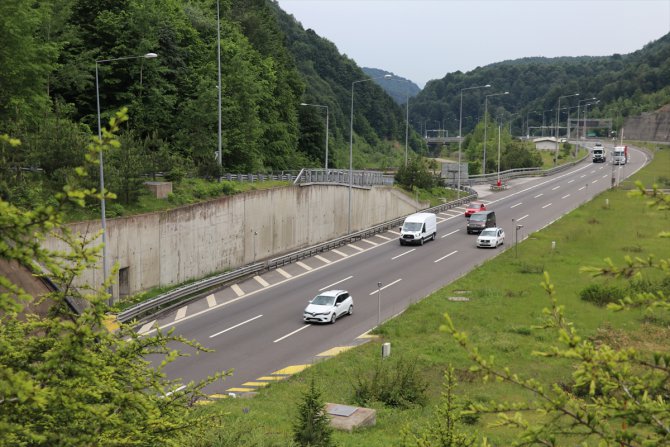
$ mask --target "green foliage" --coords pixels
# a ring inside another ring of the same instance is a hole
[[[186,435],[201,430],[221,415],[216,413],[204,414],[194,411],[193,403],[203,396],[202,388],[226,375],[219,372],[200,382],[193,382],[180,389],[181,382],[167,379],[164,368],[182,353],[174,348],[181,345],[196,353],[207,351],[197,343],[172,334],[159,331],[153,336],[140,337],[129,324],[112,333],[105,328],[109,279],[97,289],[89,287],[73,288],[74,279],[83,271],[94,267],[99,260],[101,246],[89,247],[88,242],[63,226],[63,210],[67,204],[83,206],[86,200],[101,199],[101,192],[67,185],[55,197],[55,206],[36,206],[26,211],[0,198],[0,259],[4,262],[17,262],[40,276],[45,268],[57,289],[40,297],[32,296],[8,278],[0,275],[0,391],[0,446],[61,446],[106,445],[130,446],[181,445],[177,433]],[[103,129],[103,140],[93,139],[86,152],[86,163],[96,163],[100,152],[119,147],[115,134],[127,117],[123,111],[110,120],[110,129]],[[54,234],[68,246],[66,251],[50,251],[40,245],[48,234]],[[72,298],[87,304],[81,314],[74,313],[68,303]],[[48,306],[48,312],[37,314],[25,306],[38,302]],[[0,139],[16,148],[19,143],[4,135]],[[149,356],[162,360],[154,366],[148,361]],[[87,172],[80,168],[75,170],[79,176]]]
[[[356,403],[362,406],[366,406],[374,402],[381,402],[389,407],[402,408],[409,408],[415,406],[424,406],[427,400],[426,391],[429,385],[418,370],[416,362],[399,356],[399,359],[383,359],[376,363],[372,371],[359,371],[353,379],[354,394],[353,398]]]
[[[449,333],[466,352],[474,363],[472,370],[481,374],[485,380],[494,379],[514,384],[532,395],[534,399],[515,403],[505,401],[471,405],[471,410],[482,414],[497,413],[499,417],[497,426],[513,428],[519,432],[515,445],[562,445],[566,443],[585,445],[655,446],[670,445],[670,407],[667,402],[670,397],[670,357],[665,350],[644,353],[632,348],[617,349],[604,342],[597,343],[579,336],[575,326],[566,318],[564,306],[559,305],[554,285],[545,271],[542,285],[552,304],[543,311],[544,319],[537,328],[555,331],[557,344],[546,350],[535,352],[536,356],[557,362],[565,360],[572,364],[572,386],[563,388],[557,384],[547,385],[533,378],[526,378],[506,366],[499,366],[493,357],[485,358],[469,340],[466,334],[457,330],[447,313],[441,330]],[[670,259],[657,260],[650,256],[646,258],[626,259],[626,264],[620,268],[607,259],[605,267],[584,267],[582,271],[609,278],[643,278],[643,272],[649,270],[659,272],[665,282],[670,274]],[[640,281],[637,286],[638,292],[608,306],[615,311],[640,306],[652,312],[670,311],[670,297],[662,290],[649,291],[645,281]],[[654,189],[650,194],[639,184],[637,194],[653,198],[647,202],[654,209],[667,212],[668,196]],[[611,301],[613,292],[604,287],[589,287],[583,293],[591,302]],[[525,417],[529,412],[547,416],[538,418]]]
[[[624,296],[624,290],[618,287],[599,284],[591,284],[580,292],[580,298],[585,301],[589,302],[598,306],[604,306],[610,303],[619,302]]]
[[[453,367],[449,367],[445,373],[440,403],[437,407],[435,417],[429,422],[425,428],[418,430],[420,433],[411,433],[408,428],[404,432],[403,447],[467,447],[475,445],[476,440],[475,436],[464,433],[461,427],[464,417],[463,407],[457,400],[455,389],[457,383]]]
[[[431,172],[429,162],[421,156],[415,156],[410,159],[409,158],[407,166],[401,166],[395,176],[395,181],[402,187],[412,192],[413,188],[430,189],[437,185],[439,177]]]
[[[330,420],[324,409],[324,403],[321,398],[321,394],[316,386],[314,377],[312,378],[308,390],[303,395],[303,399],[299,406],[298,413],[298,417],[294,423],[293,436],[294,441],[300,446],[325,447],[335,446],[332,438],[333,429],[330,425]]]

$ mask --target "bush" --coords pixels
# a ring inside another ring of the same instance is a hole
[[[604,306],[610,303],[615,303],[624,298],[625,293],[621,288],[614,286],[610,286],[598,284],[591,284],[580,292],[580,298],[585,301],[589,302],[598,306]]]
[[[409,408],[416,405],[423,406],[427,401],[426,391],[429,383],[417,372],[417,362],[399,358],[396,362],[388,359],[378,361],[372,372],[359,372],[353,384],[354,392],[354,401],[361,406],[365,406],[372,402],[381,402],[386,406],[398,408]]]

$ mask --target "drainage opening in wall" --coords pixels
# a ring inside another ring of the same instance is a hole
[[[123,267],[125,268],[120,268],[119,273],[119,296],[122,297],[128,296],[130,294],[129,273],[129,267]]]

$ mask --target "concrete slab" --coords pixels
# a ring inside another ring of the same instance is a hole
[[[367,408],[349,406],[340,404],[330,403],[326,403],[326,412],[330,418],[332,427],[340,430],[351,431],[356,428],[372,426],[376,425],[376,410]]]

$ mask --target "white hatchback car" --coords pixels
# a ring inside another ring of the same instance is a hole
[[[500,245],[504,244],[505,234],[503,229],[498,227],[491,227],[483,230],[480,234],[477,239],[477,247],[484,248],[496,248]]]
[[[353,312],[353,299],[347,291],[341,290],[329,290],[321,293],[311,300],[303,312],[303,318],[304,322],[333,323],[341,316],[346,314],[350,316]]]

